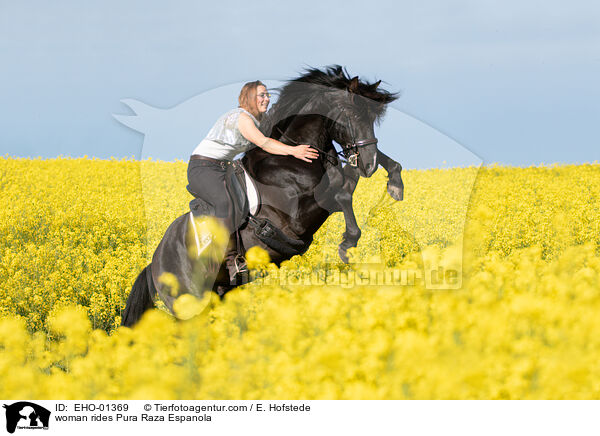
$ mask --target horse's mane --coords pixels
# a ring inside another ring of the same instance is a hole
[[[386,105],[399,97],[399,93],[394,93],[378,88],[379,82],[371,83],[360,81],[357,76],[351,79],[344,67],[337,65],[331,65],[322,69],[312,68],[306,69],[300,77],[289,80],[287,84],[280,88],[275,89],[279,94],[279,99],[264,116],[261,122],[261,129],[265,134],[269,135],[276,124],[281,121],[297,115],[304,114],[323,113],[323,105],[347,105],[349,93],[360,96],[361,107],[369,112],[374,121],[379,122],[385,113]]]

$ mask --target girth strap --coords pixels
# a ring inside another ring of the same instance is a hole
[[[312,241],[312,237],[306,242],[302,240],[290,238],[268,220],[263,218],[258,218],[249,213],[248,220],[248,224],[258,238],[269,247],[285,256],[291,256],[304,253]]]

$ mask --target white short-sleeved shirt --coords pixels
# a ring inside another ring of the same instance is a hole
[[[194,150],[192,154],[223,160],[231,160],[239,154],[247,151],[255,146],[242,135],[238,128],[238,121],[241,113],[247,113],[258,128],[261,123],[249,112],[242,108],[236,108],[222,115],[213,126],[207,135]]]

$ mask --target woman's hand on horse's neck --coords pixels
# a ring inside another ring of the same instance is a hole
[[[315,151],[306,150],[311,146],[304,144],[300,144],[301,148],[287,145],[275,139],[265,137],[256,126],[247,114],[240,114],[238,125],[240,132],[247,140],[253,143],[269,153],[279,155],[290,155],[308,162],[318,157],[318,153]]]

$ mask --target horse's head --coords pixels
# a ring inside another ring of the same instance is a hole
[[[361,82],[357,77],[347,80],[346,88],[335,93],[332,99],[331,109],[328,117],[334,120],[331,132],[332,139],[341,145],[348,164],[358,167],[360,175],[364,177],[369,177],[377,170],[377,138],[375,137],[374,126],[384,115],[387,104],[395,100],[397,96],[386,91],[377,89],[381,81],[372,84]]]
[[[280,91],[279,98],[261,123],[261,128],[267,135],[283,120],[291,120],[301,115],[320,115],[329,120],[327,128],[329,139],[340,144],[348,164],[358,167],[361,176],[370,177],[377,168],[377,140],[374,133],[374,125],[385,115],[386,105],[396,99],[398,95],[378,88],[381,81],[374,83],[363,82],[356,77],[351,79],[345,70],[338,64],[323,69],[309,69],[301,76],[288,82]]]

